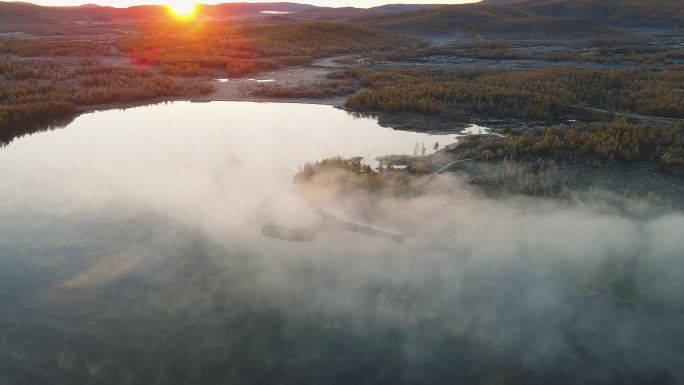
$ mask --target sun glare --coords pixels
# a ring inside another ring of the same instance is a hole
[[[169,8],[172,14],[177,17],[183,19],[187,19],[191,18],[195,16],[197,11],[197,5],[195,4],[183,2],[178,2],[167,5]]]

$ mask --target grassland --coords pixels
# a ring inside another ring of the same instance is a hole
[[[624,28],[640,28],[679,29],[684,27],[684,3],[677,0],[657,0],[651,1],[631,0],[490,0],[475,4],[453,5],[435,9],[422,9],[397,15],[362,15],[351,19],[357,22],[397,31],[417,33],[437,33],[446,34],[458,32],[487,36],[544,38],[557,37],[568,39],[594,37],[601,36],[614,38],[625,34]]]
[[[560,16],[587,19],[618,27],[638,27],[681,28],[684,24],[684,2],[673,0],[652,0],[647,2],[638,0],[611,0],[607,1],[575,0],[545,0],[541,1],[522,1],[515,4],[520,9],[525,11],[552,17]]]
[[[502,39],[467,41],[446,45],[425,47],[420,49],[374,55],[369,59],[373,63],[378,63],[386,61],[398,61],[412,59],[427,59],[438,56],[481,59],[488,60],[513,61],[521,60],[530,61],[534,60],[547,62],[551,64],[560,62],[569,63],[594,63],[603,64],[638,63],[664,66],[675,64],[679,61],[684,60],[684,53],[679,49],[673,46],[657,46],[647,37],[642,37],[638,40],[612,39],[608,40],[602,39],[580,42],[534,41],[507,40]]]
[[[444,8],[419,10],[404,14],[398,17],[393,15],[374,15],[355,18],[356,22],[395,31],[418,33],[444,34],[458,32],[484,36],[505,35],[509,37],[516,36],[556,37],[571,38],[594,36],[620,36],[622,32],[593,20],[563,17],[552,17],[534,13],[514,7],[494,5],[469,4],[449,6]]]
[[[300,65],[309,63],[314,59],[348,53],[367,53],[416,48],[423,44],[420,40],[358,26],[332,23],[290,23],[274,25],[236,25],[228,23],[212,22],[199,24],[189,30],[178,29],[176,25],[160,24],[145,27],[132,36],[118,42],[118,46],[137,64],[160,66],[162,73],[174,76],[205,76],[209,75],[238,76],[281,67],[287,65]]]

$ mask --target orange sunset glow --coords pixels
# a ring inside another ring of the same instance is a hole
[[[196,16],[198,8],[196,4],[182,2],[172,3],[167,5],[172,15],[179,19],[185,20],[194,18]]]

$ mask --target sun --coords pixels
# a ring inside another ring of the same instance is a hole
[[[196,15],[197,11],[197,5],[187,2],[182,1],[178,1],[167,5],[171,13],[178,18],[183,19],[188,19],[192,18]]]

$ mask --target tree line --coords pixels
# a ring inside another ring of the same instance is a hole
[[[147,100],[163,97],[208,93],[214,89],[211,85],[196,82],[184,84],[169,77],[156,75],[146,69],[118,67],[95,64],[89,61],[75,67],[67,66],[56,62],[39,60],[15,61],[6,58],[0,60],[0,130],[3,138],[11,137],[35,126],[54,119],[74,114],[79,106]]]
[[[441,113],[463,108],[478,113],[494,114],[498,116],[552,121],[587,107],[604,110],[672,118],[684,118],[684,67],[671,67],[660,70],[635,69],[631,70],[594,70],[560,67],[520,70],[478,70],[454,71],[443,69],[406,69],[372,70],[361,68],[350,69],[344,72],[345,77],[359,80],[361,85],[370,89],[351,96],[345,104],[348,109],[356,111],[384,111],[389,112],[412,111],[424,113]]]
[[[596,165],[606,161],[644,162],[649,161],[656,162],[669,166],[684,166],[684,147],[682,143],[683,124],[634,124],[622,118],[609,123],[577,123],[567,127],[541,127],[523,132],[522,134],[503,137],[481,136],[472,136],[462,139],[454,150],[464,157],[481,156],[490,159],[530,160],[540,157],[573,162],[589,161]]]

